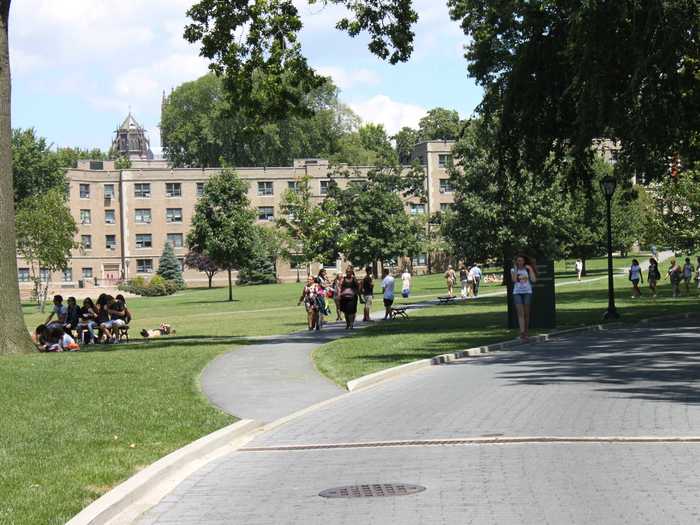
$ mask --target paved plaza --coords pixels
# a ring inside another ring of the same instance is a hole
[[[393,524],[692,524],[700,522],[700,444],[692,438],[700,438],[700,326],[686,322],[658,327],[630,328],[574,336],[498,354],[425,369],[340,398],[257,437],[246,448],[213,462],[186,480],[138,522],[144,524]],[[416,483],[428,489],[417,495],[384,498],[324,499],[317,495],[322,490],[343,485],[368,483]],[[636,442],[611,442],[624,437]],[[444,441],[465,440],[460,445]]]

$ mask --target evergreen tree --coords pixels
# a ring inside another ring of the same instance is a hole
[[[180,263],[175,255],[172,245],[166,242],[160,259],[157,274],[167,280],[175,282],[180,289],[186,287],[182,276]]]

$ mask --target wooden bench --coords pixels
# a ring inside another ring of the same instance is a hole
[[[119,343],[126,339],[126,342],[129,342],[129,335],[128,333],[129,329],[129,325],[127,324],[128,325],[121,326],[117,328],[117,333],[115,334]]]
[[[407,312],[407,308],[405,307],[392,307],[390,313],[391,319],[395,319],[398,317],[408,318]]]
[[[438,296],[437,298],[439,302],[439,304],[454,304],[456,297],[454,296]]]

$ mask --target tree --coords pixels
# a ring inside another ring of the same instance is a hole
[[[16,129],[12,130],[12,154],[15,200],[16,204],[28,197],[41,194],[52,188],[62,187],[66,184],[65,170],[61,163],[61,159],[54,153],[50,151],[49,147],[43,137],[37,137],[34,128],[24,129]]]
[[[182,275],[180,262],[178,260],[172,246],[169,242],[166,242],[164,246],[162,254],[160,258],[157,273],[166,280],[175,282],[179,290],[185,288],[185,283]]]
[[[219,267],[215,264],[209,256],[204,253],[192,250],[189,250],[185,257],[185,265],[190,268],[205,273],[208,279],[208,288],[212,289],[212,280],[215,274],[219,271]]]
[[[255,213],[250,209],[247,195],[248,185],[239,178],[235,171],[226,167],[221,173],[211,177],[205,186],[203,194],[196,206],[187,240],[188,249],[207,254],[217,266],[226,270],[228,274],[229,294],[228,300],[233,302],[232,279],[232,270],[239,268],[252,256],[256,238],[255,227]]]
[[[37,300],[43,313],[51,277],[42,282],[42,269],[49,274],[66,269],[71,256],[71,250],[78,247],[74,239],[78,229],[68,207],[62,189],[55,188],[38,195],[27,198],[19,205],[16,216],[17,240],[17,251],[29,264]]]
[[[241,268],[238,277],[238,284],[256,285],[265,284],[272,284],[277,282],[276,260],[281,255],[282,249],[279,232],[273,227],[256,225],[255,232],[256,239],[252,257],[245,262]]]
[[[457,111],[438,107],[428,111],[427,115],[420,119],[418,134],[420,141],[439,140],[456,140],[460,135],[462,128],[462,123]]]
[[[319,203],[315,199],[312,192],[310,183],[311,179],[307,174],[299,178],[294,189],[288,189],[283,196],[280,206],[281,214],[276,224],[286,232],[288,239],[283,248],[284,258],[306,265],[308,274],[311,262],[332,259],[337,258],[341,232],[340,222],[336,202],[332,199],[326,199]]]
[[[109,156],[108,153],[103,151],[98,148],[94,148],[90,150],[81,148],[65,147],[57,149],[56,154],[59,166],[66,168],[77,168],[77,160],[108,160]]]
[[[10,0],[0,0],[0,246],[6,247],[0,255],[0,288],[2,295],[0,302],[0,355],[15,353],[26,353],[34,351],[34,347],[29,336],[22,313],[17,276],[16,254],[12,247],[16,246],[15,211],[12,159],[11,100],[10,64],[8,38],[8,28]]]
[[[700,178],[700,163],[695,168],[681,172],[675,177],[667,177],[650,189],[656,209],[656,230],[659,234],[662,242],[676,251],[685,251],[689,253],[696,249],[700,235]]]
[[[404,127],[392,137],[394,139],[396,146],[396,151],[399,163],[405,165],[410,164],[412,160],[413,150],[416,144],[420,143],[419,132],[411,127]]]

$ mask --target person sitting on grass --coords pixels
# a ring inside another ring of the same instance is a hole
[[[39,347],[39,352],[69,352],[78,351],[80,348],[72,336],[66,333],[62,327],[54,323],[48,330],[47,340],[46,344]]]
[[[45,324],[41,324],[36,327],[34,334],[32,335],[32,339],[41,353],[47,351],[48,344],[49,340],[49,332],[48,328]]]
[[[64,326],[66,333],[71,334],[74,330],[77,331],[80,320],[80,315],[81,311],[77,304],[75,297],[69,297],[67,301],[66,316],[66,322]]]
[[[44,324],[51,329],[52,324],[56,324],[62,327],[66,324],[67,310],[66,306],[63,303],[63,297],[60,295],[55,295],[53,299],[53,308],[49,316],[46,320]],[[56,321],[51,322],[55,314],[56,318]]]
[[[78,330],[79,336],[84,330],[87,334],[82,342],[88,344],[96,340],[96,336],[94,330],[97,326],[97,308],[89,297],[84,299],[80,314],[80,320],[78,324]]]

